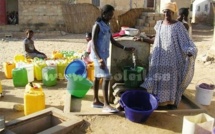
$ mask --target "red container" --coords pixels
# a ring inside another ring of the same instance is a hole
[[[0,25],[5,25],[7,23],[6,18],[7,17],[6,14],[6,1],[4,0],[0,0]]]

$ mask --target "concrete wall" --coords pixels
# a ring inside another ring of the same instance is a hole
[[[127,11],[132,8],[139,8],[143,7],[144,0],[143,2],[143,0],[101,0],[101,6],[106,5],[104,4],[109,4],[114,6],[116,10],[123,11]]]
[[[192,22],[194,23],[203,22],[205,21],[207,16],[209,15],[210,16],[211,5],[210,4],[211,0],[198,0],[197,2],[197,0],[193,2],[193,10],[192,19],[193,17]],[[206,3],[208,5],[208,9],[209,10],[205,11],[205,7]],[[198,12],[198,8],[200,7],[200,9]]]
[[[64,20],[62,14],[62,2],[68,2],[68,0],[20,0],[18,1],[19,13],[19,22],[20,26],[29,27],[33,29],[42,29],[46,28],[48,30],[53,30],[57,28],[55,27],[61,27],[58,25],[64,24]],[[101,0],[100,3],[100,7],[104,6],[105,4],[109,4],[114,6],[115,8],[115,15],[117,19],[117,16],[131,9],[132,8],[136,8],[143,7],[144,0]],[[76,0],[75,3],[92,3],[92,0]]]
[[[65,2],[68,0],[19,0],[18,6],[19,8],[19,24],[22,25],[32,25],[32,24],[38,27],[44,27],[42,26],[49,27],[55,27],[59,24],[61,24],[63,20],[61,6],[61,2]]]
[[[193,4],[193,14],[197,16],[203,14],[208,15],[210,11],[210,0],[197,0],[199,1],[194,1]],[[206,3],[208,5],[208,9],[209,10],[205,11],[205,7]],[[200,9],[198,12],[198,7],[200,7]]]
[[[127,11],[131,9],[132,8],[143,8],[144,4],[144,0],[100,0],[100,7],[104,6],[105,4],[109,4],[113,6],[114,6],[116,11]],[[76,0],[76,3],[92,3],[92,0]]]

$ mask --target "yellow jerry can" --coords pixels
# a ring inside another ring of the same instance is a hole
[[[87,66],[87,77],[90,81],[94,81],[94,63],[88,63]]]
[[[44,61],[36,61],[34,64],[34,76],[36,79],[37,80],[42,80],[42,69],[47,66],[46,62]]]
[[[24,95],[24,114],[27,115],[28,115],[35,112],[45,109],[45,95],[40,84],[34,83],[30,83],[26,85]]]
[[[12,77],[12,71],[15,67],[15,63],[11,62],[4,62],[3,65],[3,67],[5,75],[6,78],[11,79]]]

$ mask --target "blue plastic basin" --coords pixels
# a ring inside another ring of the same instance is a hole
[[[86,64],[81,60],[75,60],[70,63],[68,65],[65,70],[65,78],[68,79],[68,77],[66,76],[73,74],[80,75],[85,78],[87,77],[87,71]]]
[[[151,94],[147,93],[146,91],[136,90],[132,90],[130,91],[126,91],[126,92],[122,94],[120,101],[121,106],[124,108],[125,112],[125,114],[126,118],[133,122],[139,123],[144,122],[145,122],[154,110],[158,107],[158,103],[156,98]]]

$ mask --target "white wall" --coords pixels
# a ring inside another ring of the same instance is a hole
[[[208,15],[210,12],[210,0],[195,0],[193,4],[193,18],[195,18],[197,16],[204,14],[204,15]],[[206,12],[205,10],[205,6],[208,5],[208,8]],[[201,8],[200,9],[200,10],[197,9]]]

